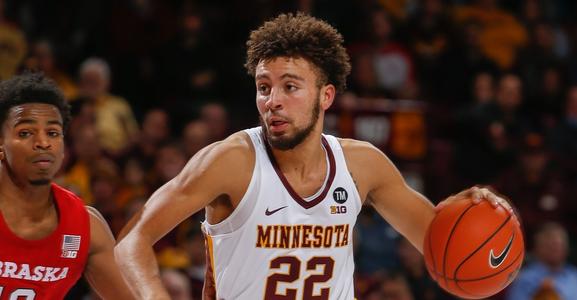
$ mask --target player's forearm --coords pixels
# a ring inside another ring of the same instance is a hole
[[[129,233],[115,248],[115,258],[120,268],[122,274],[135,295],[140,299],[170,299],[160,279],[158,266],[151,243],[134,233]]]

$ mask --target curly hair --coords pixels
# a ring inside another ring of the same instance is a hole
[[[15,76],[7,80],[0,82],[0,125],[4,124],[8,115],[9,110],[15,106],[30,103],[41,103],[53,105],[58,109],[63,120],[63,127],[67,128],[70,118],[70,108],[62,93],[53,81],[45,77],[42,73],[27,72],[21,75]]]
[[[328,83],[333,84],[338,92],[343,92],[346,87],[346,77],[350,72],[351,68],[348,55],[343,45],[343,36],[334,28],[324,21],[302,13],[295,14],[282,14],[270,21],[266,22],[259,28],[251,32],[247,45],[247,59],[245,66],[250,76],[255,76],[256,67],[261,60],[268,60],[278,57],[300,57],[308,60],[318,69],[319,85]]]

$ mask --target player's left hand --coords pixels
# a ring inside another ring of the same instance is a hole
[[[514,213],[513,209],[510,203],[501,196],[486,187],[480,187],[474,186],[459,193],[455,195],[450,196],[444,200],[439,203],[435,208],[436,212],[440,211],[443,207],[452,202],[456,201],[469,199],[475,204],[481,203],[483,201],[489,201],[491,205],[495,208],[501,206],[511,213]]]

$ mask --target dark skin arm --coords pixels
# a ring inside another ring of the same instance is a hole
[[[90,219],[91,236],[90,251],[87,264],[84,273],[86,279],[94,291],[103,299],[135,299],[122,277],[119,269],[114,259],[114,252],[115,240],[105,220],[97,210],[91,207],[86,207],[89,213]]]

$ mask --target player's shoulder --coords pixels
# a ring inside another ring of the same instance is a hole
[[[348,168],[357,171],[376,170],[386,167],[390,164],[390,161],[386,155],[378,148],[369,142],[345,138],[337,138],[341,146]]]
[[[354,139],[346,138],[337,138],[344,152],[345,156],[350,156],[357,157],[355,156],[378,155],[382,155],[382,153],[379,149],[369,142]]]
[[[242,131],[240,131],[231,135],[223,140],[216,142],[206,147],[204,150],[213,154],[223,157],[231,157],[233,158],[239,156],[243,158],[254,153],[254,147],[247,133]]]
[[[233,134],[223,140],[208,145],[193,156],[185,168],[184,173],[189,175],[206,173],[211,171],[215,171],[219,173],[226,172],[230,173],[230,169],[239,171],[246,170],[252,170],[255,160],[255,151],[249,136],[244,132],[241,131]]]
[[[102,214],[95,208],[91,206],[86,205],[85,208],[92,222],[102,222],[106,224],[106,221]]]

